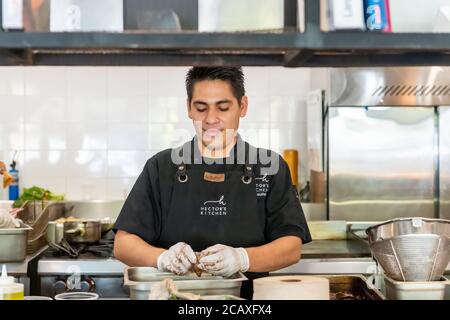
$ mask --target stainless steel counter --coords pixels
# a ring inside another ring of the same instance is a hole
[[[31,255],[27,255],[24,261],[20,262],[6,263],[0,263],[1,264],[5,264],[7,268],[8,275],[14,276],[17,277],[22,276],[26,276],[28,271],[28,263],[37,257],[49,247],[45,246],[33,254]]]
[[[376,269],[376,262],[370,258],[341,258],[319,259],[311,259],[305,258],[300,260],[297,264],[272,272],[271,274],[370,274],[374,273]]]
[[[370,249],[367,243],[360,240],[352,239],[346,240],[315,240],[307,244],[303,245],[302,250],[302,258],[358,258],[371,257]]]
[[[110,275],[123,275],[126,265],[114,258],[104,259],[65,259],[67,260],[46,258],[47,259],[41,259],[38,263],[38,272],[39,276],[60,274],[63,275],[70,275],[75,272],[83,274]]]

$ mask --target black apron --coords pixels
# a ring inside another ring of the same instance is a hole
[[[216,244],[222,244],[234,247],[251,247],[265,244],[265,216],[258,208],[254,175],[254,166],[248,162],[248,151],[249,145],[245,142],[245,164],[236,166],[234,170],[225,170],[226,165],[220,166],[224,171],[220,172],[208,172],[206,173],[225,180],[220,182],[205,179],[205,171],[208,167],[201,165],[188,165],[183,163],[178,165],[169,209],[167,216],[163,215],[161,235],[158,242],[161,247],[167,248],[181,241],[189,244],[197,252]],[[251,283],[244,283],[241,296],[250,299],[252,292]],[[236,156],[237,152],[236,144],[231,155]],[[246,277],[253,278],[261,274],[250,274]],[[195,138],[191,143],[192,149],[196,147]]]

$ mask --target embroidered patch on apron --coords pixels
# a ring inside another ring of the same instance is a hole
[[[220,174],[216,174],[207,172],[204,172],[204,179],[205,181],[214,182],[224,182],[225,180],[225,175],[224,173]]]

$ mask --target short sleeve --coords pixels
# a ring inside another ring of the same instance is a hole
[[[158,185],[158,173],[157,162],[153,158],[148,160],[143,170],[139,176],[124,204],[114,226],[114,231],[121,230],[137,235],[145,241],[151,244],[155,242],[159,237],[161,228],[161,215],[160,192]]]
[[[267,212],[266,221],[266,238],[271,241],[284,236],[296,236],[302,239],[303,244],[311,241],[311,235],[302,209],[297,191],[292,184],[289,168],[284,160],[279,155],[279,169],[273,176],[270,182],[266,200],[266,208]]]

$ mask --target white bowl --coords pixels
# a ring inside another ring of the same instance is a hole
[[[98,300],[99,296],[98,294],[89,292],[70,292],[66,293],[62,293],[55,296],[55,300]]]

